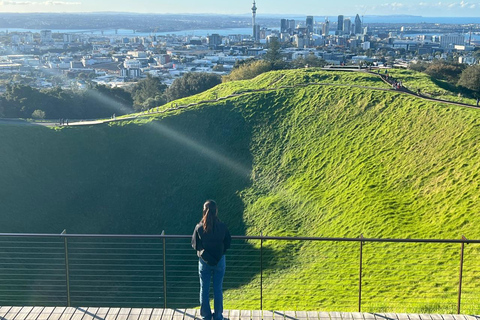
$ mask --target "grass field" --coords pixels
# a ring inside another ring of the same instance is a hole
[[[39,127],[2,125],[0,129],[0,201],[3,207],[0,222],[2,232],[60,232],[65,228],[72,233],[148,233],[190,234],[200,217],[202,202],[212,197],[220,203],[221,217],[230,227],[233,234],[292,236],[409,238],[460,238],[479,239],[479,171],[480,111],[428,102],[398,93],[347,87],[322,86],[280,87],[315,82],[352,84],[373,87],[385,87],[378,77],[365,74],[296,70],[264,74],[252,80],[223,84],[197,96],[175,102],[185,104],[255,89],[272,88],[151,117],[105,125],[57,130]],[[364,250],[364,311],[455,312],[458,282],[459,246],[367,244]],[[264,309],[357,310],[358,244],[281,242],[265,242]],[[466,252],[464,312],[479,313],[480,246],[469,245]],[[226,292],[226,308],[255,308],[258,301],[243,302],[258,293],[259,274],[255,274]],[[406,86],[413,86],[417,76],[403,80]],[[233,251],[230,264],[237,260]],[[260,243],[251,242],[254,251]]]

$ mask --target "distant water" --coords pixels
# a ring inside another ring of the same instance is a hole
[[[130,29],[109,29],[105,30],[95,29],[88,30],[68,29],[51,29],[52,33],[65,33],[82,34],[98,36],[104,35],[107,36],[123,36],[130,37],[156,35],[169,35],[167,34],[183,36],[205,36],[213,34],[219,34],[224,36],[238,34],[247,35],[252,33],[252,28],[233,28],[229,29],[214,29],[192,30],[175,31],[150,33],[151,32],[136,32]],[[25,32],[40,33],[41,29],[4,28],[0,28],[0,32]]]

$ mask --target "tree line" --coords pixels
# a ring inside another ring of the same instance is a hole
[[[0,117],[13,118],[62,119],[89,119],[110,117],[114,114],[121,115],[137,112],[158,106],[170,101],[202,92],[220,83],[222,78],[216,74],[202,73],[189,73],[175,80],[169,88],[158,78],[149,76],[138,82],[131,88],[127,90],[100,85],[90,84],[86,90],[65,90],[58,87],[51,89],[39,90],[23,84],[6,85],[6,91],[0,98]]]
[[[435,80],[442,80],[451,86],[448,88],[452,91],[456,91],[465,95],[480,99],[480,65],[474,65],[466,66],[468,65],[442,60],[434,60],[432,63],[426,63],[421,61],[410,65],[409,68],[413,70],[425,73]]]

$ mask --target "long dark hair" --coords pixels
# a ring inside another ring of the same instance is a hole
[[[203,210],[203,216],[201,222],[202,222],[204,231],[207,233],[214,228],[214,224],[217,218],[217,215],[218,211],[216,202],[212,200],[208,200],[204,203]]]

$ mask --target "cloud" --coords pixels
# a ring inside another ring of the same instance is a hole
[[[57,1],[44,1],[40,2],[26,1],[0,1],[0,6],[20,6],[31,5],[52,6],[73,5],[81,5],[81,2],[77,2]]]

